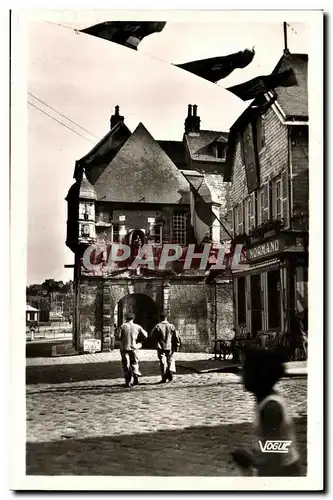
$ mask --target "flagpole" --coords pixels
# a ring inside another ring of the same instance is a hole
[[[289,54],[288,44],[287,35],[287,22],[283,22],[284,40],[284,53],[285,55]]]

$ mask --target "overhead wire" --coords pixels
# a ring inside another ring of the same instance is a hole
[[[29,101],[27,101],[31,106],[59,124],[63,126],[82,138],[94,144],[94,142],[83,135],[76,131],[72,128],[65,124],[48,113],[40,108]]]
[[[99,139],[96,135],[92,133],[64,114],[58,111],[54,108],[41,99],[30,92],[28,92],[29,95],[58,114],[63,117],[67,120],[72,123],[79,128],[88,133],[97,139]]]

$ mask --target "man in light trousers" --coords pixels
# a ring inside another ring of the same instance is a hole
[[[165,383],[173,380],[172,371],[175,372],[174,361],[174,353],[180,348],[180,337],[174,325],[168,322],[166,314],[161,314],[160,319],[161,320],[153,329],[151,333],[152,339],[156,346],[160,367],[162,379],[159,383]]]
[[[139,370],[139,359],[136,351],[142,346],[138,341],[140,336],[142,340],[148,337],[147,332],[139,325],[134,322],[134,315],[130,314],[126,314],[125,319],[125,323],[123,323],[120,329],[120,335],[119,339],[121,344],[120,349],[124,374],[126,387],[130,388],[131,386],[139,384],[138,377],[142,375]]]

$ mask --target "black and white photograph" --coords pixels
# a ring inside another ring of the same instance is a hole
[[[10,14],[11,48],[11,300],[13,367],[12,421],[11,488],[17,490],[287,490],[323,490],[323,269],[317,247],[323,247],[323,161],[322,157],[323,43],[323,11],[171,11],[93,10],[13,10]]]

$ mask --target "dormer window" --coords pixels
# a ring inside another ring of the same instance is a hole
[[[216,158],[222,159],[225,160],[226,158],[226,145],[219,142],[217,142],[215,146]]]

